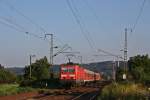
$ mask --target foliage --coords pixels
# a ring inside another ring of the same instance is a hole
[[[21,88],[22,87],[26,87],[29,86],[33,88],[52,88],[50,89],[55,88],[60,88],[61,86],[60,81],[59,83],[59,79],[43,79],[41,80],[33,80],[35,81],[31,80],[25,80],[20,83]]]
[[[123,81],[123,78],[124,70],[120,68],[118,68],[116,72],[116,81]]]
[[[24,79],[23,75],[17,75],[16,82],[18,83],[22,83],[20,82],[24,81]]]
[[[35,90],[29,87],[19,87],[19,85],[17,84],[1,84],[0,87],[0,96],[8,95],[17,94],[19,93],[32,91]]]
[[[4,65],[3,67],[0,63],[0,69],[4,69]]]
[[[43,58],[39,60],[35,60],[37,61],[30,66],[27,66],[25,68],[25,74],[24,75],[25,79],[29,79],[30,77],[30,68],[31,66],[31,74],[32,72],[31,76],[32,74],[31,78],[32,80],[36,80],[47,79],[50,77],[49,72],[49,66],[50,66],[46,57]]]
[[[3,68],[0,68],[0,83],[12,83],[16,81],[16,75],[13,73]]]
[[[132,57],[130,58],[129,63],[129,72],[132,76],[132,80],[135,80],[135,82],[139,82],[147,84],[150,84],[150,57],[149,59],[148,55],[138,55],[134,57]]]
[[[99,95],[99,100],[146,100],[148,98],[149,92],[147,89],[140,84],[134,84],[132,83],[124,84],[113,83],[103,88],[100,97]]]
[[[51,79],[46,79],[33,81],[32,86],[34,88],[52,88],[50,89],[55,88],[59,88],[60,86],[59,79],[53,79],[55,78]]]
[[[24,80],[20,82],[20,87],[25,87],[29,86],[32,87],[33,81],[34,80],[28,79]]]

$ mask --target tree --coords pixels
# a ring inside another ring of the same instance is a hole
[[[48,79],[50,77],[49,74],[50,76],[49,71],[49,66],[50,66],[46,57],[43,58],[39,60],[36,60],[36,62],[32,64],[31,63],[31,67],[30,65],[25,67],[25,74],[24,75],[25,79],[29,79],[30,73],[30,66],[32,70],[31,71],[32,75],[31,73],[31,77],[33,80],[37,80]]]
[[[0,83],[12,83],[16,81],[16,75],[13,73],[7,70],[3,67],[1,67],[0,70]]]
[[[0,63],[0,69],[4,69],[4,65],[3,67]]]
[[[122,68],[117,68],[116,75],[116,80],[119,81],[123,81],[123,77],[124,71]]]
[[[150,83],[150,59],[148,55],[138,55],[134,57],[132,57],[130,58],[129,63],[129,70],[130,74],[134,77],[133,78],[136,82],[140,82],[148,84]]]

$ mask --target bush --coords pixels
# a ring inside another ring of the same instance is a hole
[[[39,88],[59,88],[60,86],[59,79],[45,79],[41,80],[25,80],[20,83],[21,88],[22,87],[26,87]]]
[[[149,93],[147,89],[146,91],[146,87],[145,89],[141,84],[133,84],[131,83],[127,84],[123,84],[113,83],[109,85],[103,88],[103,89],[100,96],[99,95],[99,100],[113,100],[111,99],[116,100],[146,100],[144,99],[148,98]]]
[[[23,80],[24,82],[24,78],[23,75],[17,75],[16,81],[19,85]]]
[[[60,85],[59,80],[60,79],[44,79],[42,80],[37,80],[32,83],[32,87],[35,88],[59,88]]]
[[[29,87],[30,86],[31,87],[33,83],[33,80],[23,80],[20,84],[21,87]]]
[[[0,83],[14,83],[16,80],[16,75],[13,73],[5,69],[0,69]]]
[[[27,92],[32,91],[35,89],[28,87],[19,87],[19,85],[17,84],[1,84],[0,87],[0,96],[10,95],[15,94],[22,93],[23,92]]]

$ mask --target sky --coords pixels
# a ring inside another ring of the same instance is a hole
[[[150,0],[145,0],[145,4],[142,12],[136,25],[135,30],[131,33],[130,31],[135,23],[143,2],[143,0],[69,0],[75,14],[74,16],[66,0],[0,0],[0,64],[1,64],[7,67],[23,67],[29,64],[29,55],[33,54],[37,57],[32,58],[32,62],[45,56],[47,56],[49,61],[49,42],[29,34],[25,34],[25,32],[31,33],[40,37],[44,37],[44,34],[54,34],[54,46],[58,46],[58,49],[54,49],[54,53],[55,53],[66,44],[72,47],[72,52],[80,52],[80,54],[73,54],[75,55],[72,59],[72,61],[80,63],[79,56],[83,56],[83,63],[94,62],[99,61],[114,60],[114,57],[106,56],[101,52],[98,52],[98,49],[102,49],[111,53],[122,56],[123,52],[119,50],[124,49],[124,29],[128,27],[128,57],[134,56],[138,54],[150,54],[150,45],[149,47],[150,39],[150,12]],[[66,63],[67,59],[66,54],[60,54],[54,58],[54,64]],[[40,29],[42,27],[47,32],[45,32]],[[89,45],[88,40],[91,42],[92,47]],[[96,57],[93,55],[101,55]],[[79,21],[77,23],[76,17]],[[50,39],[49,37],[46,39]]]

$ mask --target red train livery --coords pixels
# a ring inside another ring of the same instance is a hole
[[[79,83],[84,83],[93,81],[97,81],[101,79],[100,73],[97,73],[84,68],[76,64],[68,64],[64,65],[61,65],[60,79],[62,82],[66,82]]]

